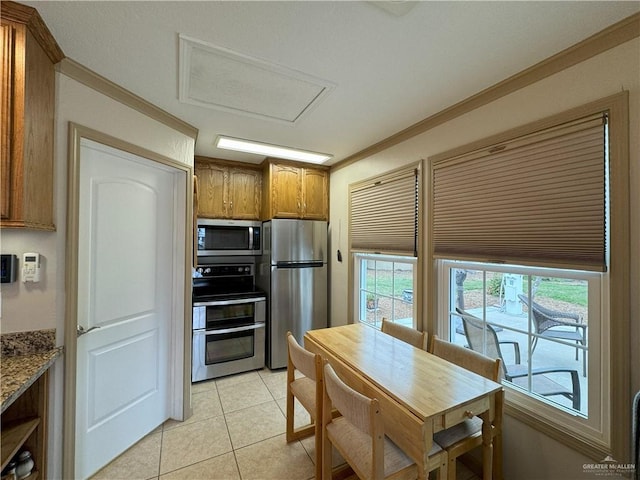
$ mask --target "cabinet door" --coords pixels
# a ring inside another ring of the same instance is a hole
[[[300,218],[302,209],[301,200],[301,169],[293,166],[274,164],[272,167],[272,182],[270,196],[271,194],[272,214],[272,218]]]
[[[228,168],[211,164],[205,165],[195,165],[195,172],[198,179],[199,190],[198,203],[198,216],[206,218],[224,218],[228,217],[227,198]]]
[[[252,170],[244,169],[231,168],[229,172],[229,210],[231,218],[237,219],[260,220],[261,193],[262,185],[261,172]]]
[[[319,170],[304,168],[302,178],[303,217],[306,219],[323,220],[328,220],[328,173],[323,170]]]
[[[2,23],[2,72],[1,113],[1,136],[0,187],[0,217],[4,219],[8,218],[10,213],[10,164],[12,125],[11,109],[12,99],[12,91],[11,87],[13,75],[13,31],[12,26]]]
[[[2,18],[2,51],[3,55],[2,86],[2,117],[0,179],[0,226],[14,228],[29,228],[54,231],[54,171],[53,150],[55,107],[55,71],[50,55],[58,47],[50,42],[41,43],[44,34],[38,30],[47,27],[33,18],[27,19],[20,15],[30,16],[31,8],[10,2],[2,2],[2,14],[8,9],[8,14],[15,22]]]

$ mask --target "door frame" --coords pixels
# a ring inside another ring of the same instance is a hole
[[[191,416],[191,323],[186,320],[191,318],[191,272],[193,253],[193,167],[119,139],[73,122],[69,122],[68,133],[66,248],[65,273],[66,307],[64,340],[65,358],[64,376],[63,461],[62,470],[64,478],[75,478],[75,458],[77,341],[76,328],[78,323],[77,302],[78,257],[80,143],[82,138],[100,143],[130,153],[172,168],[174,172],[174,185],[185,185],[185,198],[180,198],[176,195],[176,210],[183,207],[185,216],[184,239],[174,239],[185,243],[184,254],[173,255],[174,271],[184,270],[184,277],[173,279],[174,284],[171,310],[172,316],[170,323],[171,346],[170,395],[170,416],[177,420],[184,420]]]

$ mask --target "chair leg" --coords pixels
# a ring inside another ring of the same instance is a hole
[[[288,387],[287,389],[286,408],[287,412],[286,417],[286,438],[287,444],[297,439],[294,434],[294,397],[290,392]]]
[[[314,422],[315,424],[315,446],[316,450],[315,455],[315,479],[320,480],[322,477],[322,469],[324,460],[323,457],[323,452],[322,450],[324,446],[323,444],[321,416],[321,410],[319,415],[318,415]]]
[[[446,476],[447,480],[456,480],[456,471],[457,457],[453,457],[448,459],[448,468],[446,474]]]
[[[443,459],[440,464],[440,468],[438,470],[438,478],[442,480],[446,478],[448,478],[449,464],[448,458],[447,455],[443,455]]]
[[[322,480],[332,480],[332,461],[333,445],[329,439],[326,430],[324,423],[322,426],[322,448],[321,455],[322,463],[321,468]]]

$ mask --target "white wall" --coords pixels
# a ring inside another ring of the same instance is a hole
[[[178,162],[193,165],[195,140],[112,99],[60,73],[56,73],[55,159],[55,215],[57,230],[53,232],[41,232],[12,229],[2,229],[2,253],[40,252],[45,260],[44,266],[45,280],[39,284],[28,287],[19,282],[2,289],[2,333],[56,328],[58,346],[64,343],[65,305],[66,207],[67,183],[68,123],[73,122],[93,129],[170,158]],[[63,361],[59,360],[51,369],[51,384],[48,473],[51,479],[61,478],[62,452],[63,366]]]
[[[624,89],[630,91],[630,147],[631,279],[630,292],[637,292],[640,287],[640,176],[640,38],[631,41],[502,98],[402,143],[349,166],[332,171],[330,181],[331,243],[331,325],[347,324],[347,304],[349,291],[347,277],[349,260],[346,254],[348,246],[348,184],[396,168],[510,129],[617,93]],[[518,479],[561,478],[580,478],[582,474],[582,463],[593,461],[508,417],[505,422],[505,478]],[[640,295],[631,295],[631,365],[640,365],[640,321]],[[640,368],[632,368],[632,391],[640,390]],[[337,263],[335,251],[339,248],[343,251],[343,263]],[[516,447],[516,443],[525,446],[535,446],[535,454],[528,448]],[[428,228],[425,217],[425,235]],[[423,299],[429,297],[423,291]]]

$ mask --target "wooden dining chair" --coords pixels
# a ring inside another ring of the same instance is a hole
[[[448,461],[447,480],[456,480],[456,464],[458,457],[482,445],[482,421],[478,416],[474,417],[454,426],[436,433],[433,440],[447,451]],[[432,335],[429,347],[429,352],[437,356],[493,381],[500,382],[501,370],[501,362],[499,358],[495,360],[472,350],[449,342]],[[496,435],[496,429],[492,427],[492,435],[494,439],[494,465],[500,465],[501,446],[501,435]],[[501,410],[494,413],[501,416]]]
[[[395,337],[420,349],[427,350],[428,342],[427,343],[428,338],[427,334],[416,329],[405,326],[404,325],[392,322],[383,317],[381,327],[381,331]]]
[[[287,334],[288,354],[287,373],[286,412],[286,439],[287,443],[314,435],[316,448],[315,456],[316,478],[321,478],[321,458],[322,432],[321,428],[322,410],[322,397],[323,393],[322,382],[322,359],[320,355],[308,351],[299,345],[290,330]],[[311,417],[311,423],[306,426],[295,428],[295,398],[304,407]]]
[[[330,365],[326,363],[323,374],[324,382],[322,431],[323,435],[322,457],[323,467],[323,480],[332,480],[331,458],[332,446],[338,451],[351,467],[360,480],[404,479],[415,479],[418,475],[417,465],[396,445],[384,434],[383,419],[378,399],[365,396],[353,389],[341,380]],[[435,442],[430,454],[430,459],[437,457],[441,465],[446,465],[446,453]],[[342,415],[334,418],[329,412],[335,407]]]

